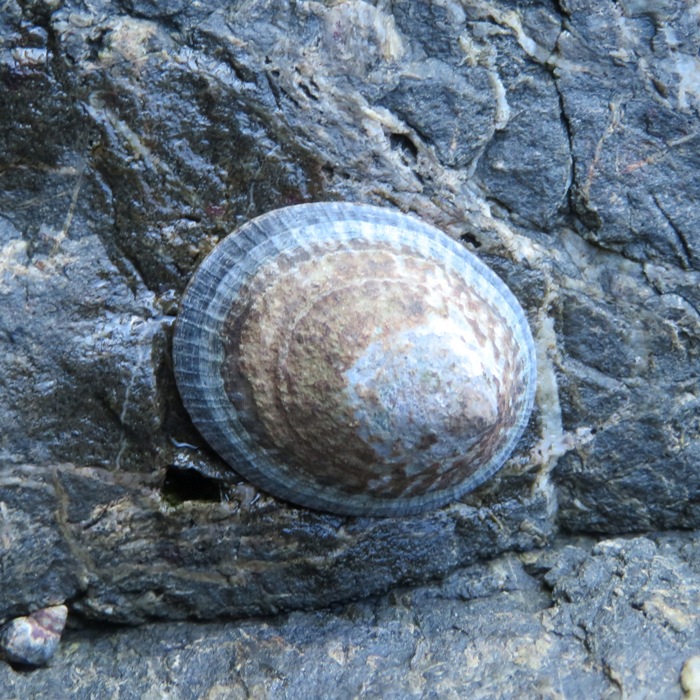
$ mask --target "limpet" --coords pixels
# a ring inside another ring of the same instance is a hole
[[[505,284],[477,258],[441,231],[408,215],[379,207],[344,203],[320,203],[291,206],[257,217],[223,240],[197,269],[182,299],[173,344],[176,380],[185,406],[196,427],[217,453],[237,472],[270,494],[306,507],[343,514],[382,516],[408,515],[432,509],[458,498],[492,476],[508,457],[523,432],[533,405],[536,377],[536,358],[532,336],[523,310]]]

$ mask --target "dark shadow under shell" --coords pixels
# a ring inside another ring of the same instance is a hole
[[[521,435],[532,408],[536,377],[534,343],[523,311],[507,287],[475,257],[442,232],[411,217],[377,207],[338,203],[299,205],[275,211],[251,221],[219,244],[196,272],[182,300],[174,338],[174,358],[177,383],[185,405],[199,431],[230,466],[264,490],[298,504],[343,514],[407,515],[446,504],[480,484],[501,466]]]

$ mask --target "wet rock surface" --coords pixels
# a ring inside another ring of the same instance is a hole
[[[271,619],[205,624],[167,623],[130,628],[69,630],[51,666],[28,675],[0,665],[0,684],[11,697],[27,697],[31,692],[78,698],[99,696],[134,697],[148,688],[153,697],[166,695],[175,699],[215,697],[325,698],[519,697],[614,698],[630,697],[681,698],[680,678],[685,664],[700,652],[700,543],[694,535],[674,534],[652,538],[560,541],[548,552],[508,556],[457,570],[439,584],[399,590],[376,599],[318,612],[298,612]]]
[[[396,643],[395,683],[408,683],[405,666],[412,658],[435,692],[469,687],[472,669],[446,652],[448,606],[458,605],[464,629],[480,625],[476,608],[419,588],[406,593],[417,615],[446,615],[423,628],[427,652],[415,652],[388,599],[360,604],[356,628],[350,613],[313,613],[313,609],[443,577],[481,560],[545,547],[557,532],[610,534],[700,528],[700,275],[697,52],[700,34],[697,10],[684,2],[391,2],[94,2],[4,2],[0,17],[0,622],[66,601],[72,618],[120,622],[227,618],[300,610],[281,621],[206,628],[205,638],[246,645],[251,688],[264,681],[271,694],[288,692],[263,666],[269,652],[294,677],[303,630],[338,646],[334,683],[346,682],[360,695],[391,686],[391,669],[369,656],[348,671],[348,636],[367,649],[381,627],[387,649]],[[192,428],[174,387],[169,344],[178,301],[194,269],[220,238],[259,213],[291,203],[338,199],[394,206],[435,224],[470,247],[505,280],[528,312],[538,347],[540,376],[536,411],[516,453],[496,478],[460,503],[419,518],[384,520],[344,518],[297,509],[259,493],[223,465]],[[586,697],[614,697],[645,684],[660,697],[675,697],[683,655],[675,641],[697,639],[697,620],[678,617],[658,590],[635,584],[630,561],[609,570],[595,567],[623,556],[588,548],[575,568],[568,548],[553,555],[568,572],[551,582],[527,569],[521,614],[491,617],[492,633],[523,638],[548,595],[554,602],[548,637],[537,627],[542,665],[522,678],[556,697],[564,658],[586,659]],[[76,631],[75,663],[125,640],[183,637],[193,659],[203,628],[176,625],[118,632],[110,639]],[[697,600],[697,564],[677,565],[670,594]],[[654,631],[633,649],[620,632],[641,614]],[[621,601],[617,618],[595,602],[616,576]],[[663,674],[652,665],[662,626],[670,641]],[[662,562],[667,544],[641,544],[643,561]],[[284,644],[271,653],[263,642],[276,624]],[[37,674],[7,682],[47,683]]]
[[[549,522],[531,520],[526,504],[519,501],[478,508],[458,504],[427,518],[343,518],[291,507],[263,497],[250,504],[244,492],[223,503],[193,501],[168,507],[161,493],[133,475],[118,477],[108,471],[61,466],[50,473],[33,466],[7,470],[0,493],[2,503],[23,503],[28,512],[6,509],[3,525],[5,552],[0,578],[4,609],[10,617],[42,604],[43,600],[72,602],[71,610],[87,617],[134,624],[152,619],[211,619],[273,613],[285,609],[309,608],[381,592],[390,586],[444,576],[449,570],[480,557],[484,551],[524,550],[547,543]]]

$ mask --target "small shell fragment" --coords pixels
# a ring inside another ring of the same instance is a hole
[[[503,464],[522,434],[533,404],[536,377],[534,344],[524,312],[504,283],[470,252],[442,232],[410,216],[372,206],[336,203],[291,206],[256,218],[222,241],[197,270],[182,300],[173,343],[176,380],[186,408],[200,432],[232,468],[268,492],[303,506],[344,514],[392,516],[416,513],[443,505],[481,484]]]
[[[57,649],[67,618],[67,608],[64,604],[38,610],[30,615],[16,618],[7,623],[0,632],[0,649],[6,659],[12,663],[31,666],[44,666],[51,658]]]
[[[686,660],[681,671],[680,682],[686,698],[689,700],[700,700],[700,655],[696,655]]]

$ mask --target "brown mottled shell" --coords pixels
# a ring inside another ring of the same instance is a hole
[[[536,360],[532,337],[523,311],[510,291],[483,263],[442,232],[414,218],[377,207],[339,203],[321,203],[289,207],[258,217],[221,242],[196,272],[182,300],[174,340],[176,381],[188,412],[205,439],[238,472],[268,492],[303,506],[344,514],[401,515],[416,513],[447,503],[479,485],[502,465],[521,435],[532,408],[536,377]]]
[[[0,632],[0,649],[4,657],[10,662],[30,666],[41,666],[47,663],[56,651],[67,619],[67,608],[63,604],[39,610],[27,616],[15,618],[6,624]]]

